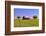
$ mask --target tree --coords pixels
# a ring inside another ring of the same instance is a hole
[[[37,16],[33,16],[34,19],[37,19]]]
[[[20,16],[17,16],[18,19],[20,19]]]
[[[25,16],[23,16],[23,19],[25,19]]]
[[[20,17],[21,16],[17,16],[20,26],[21,26]]]

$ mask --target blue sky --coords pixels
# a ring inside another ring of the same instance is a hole
[[[39,14],[39,9],[28,9],[24,8],[26,9],[22,8],[14,8],[14,16],[34,16],[34,15],[38,16]]]

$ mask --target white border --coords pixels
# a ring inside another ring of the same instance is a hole
[[[21,31],[32,30],[42,30],[42,7],[40,6],[28,6],[16,5],[11,5],[11,32],[14,31]],[[22,8],[26,9],[24,8],[29,9],[39,9],[39,27],[16,27],[15,29],[14,24],[14,8]]]

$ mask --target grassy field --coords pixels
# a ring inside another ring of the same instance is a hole
[[[39,22],[38,19],[27,20],[23,20],[19,19],[21,20],[16,19],[15,21],[14,19],[14,27],[31,27],[36,26],[34,27],[39,26]]]

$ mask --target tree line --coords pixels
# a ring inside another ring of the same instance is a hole
[[[33,19],[37,19],[38,17],[37,16],[33,16]],[[22,18],[19,16],[17,16],[17,20],[18,19]],[[22,17],[24,19],[29,19],[29,17],[27,18],[25,18],[25,16]]]

